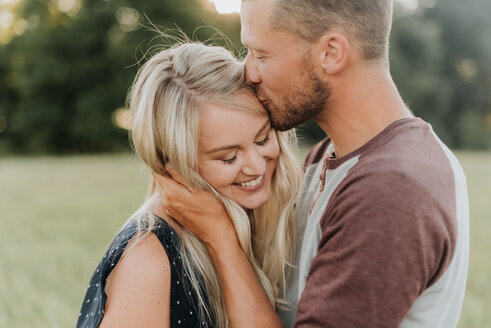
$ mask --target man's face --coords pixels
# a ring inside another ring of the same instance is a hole
[[[273,127],[278,130],[288,130],[310,119],[314,119],[320,112],[326,109],[330,91],[326,83],[321,81],[314,72],[310,54],[307,48],[297,36],[290,32],[271,29],[271,16],[275,0],[251,0],[242,2],[241,13],[241,41],[249,50],[246,62],[246,80],[255,88],[258,98],[268,111]]]

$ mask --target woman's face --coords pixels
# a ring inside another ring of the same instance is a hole
[[[211,104],[204,105],[200,114],[199,149],[199,174],[222,195],[234,201],[244,208],[254,209],[266,202],[270,195],[272,176],[276,168],[280,151],[278,141],[275,133],[270,126],[269,118],[259,102],[255,97],[249,94],[239,94],[236,100],[257,107],[260,114],[238,109],[232,109],[223,105]]]

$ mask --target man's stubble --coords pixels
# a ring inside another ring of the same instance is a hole
[[[313,70],[311,62],[307,60],[305,62],[305,73],[297,88],[284,96],[276,97],[276,98],[264,93],[260,85],[256,86],[256,92],[259,97],[267,99],[265,106],[270,118],[272,126],[277,130],[284,131],[295,127],[309,120],[314,119],[322,112],[328,111],[329,104],[329,100],[331,96],[332,90],[328,84],[320,80]]]

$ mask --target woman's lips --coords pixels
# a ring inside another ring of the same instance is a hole
[[[240,184],[238,183],[234,183],[234,187],[235,186],[241,190],[249,192],[253,192],[259,189],[263,186],[265,178],[265,174],[257,178]],[[247,185],[243,184],[248,184],[248,187]]]

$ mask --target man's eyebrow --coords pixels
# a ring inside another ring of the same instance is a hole
[[[247,49],[251,51],[261,52],[264,53],[269,51],[266,50],[261,48],[250,46],[249,44],[242,42],[242,45]]]
[[[239,145],[228,145],[226,146],[222,146],[214,148],[205,152],[206,153],[208,154],[218,152],[218,151],[229,150],[239,148]],[[256,135],[257,138],[269,125],[270,127],[270,122],[268,118]]]
[[[251,48],[252,51],[260,53],[267,53],[270,51],[260,48]]]

